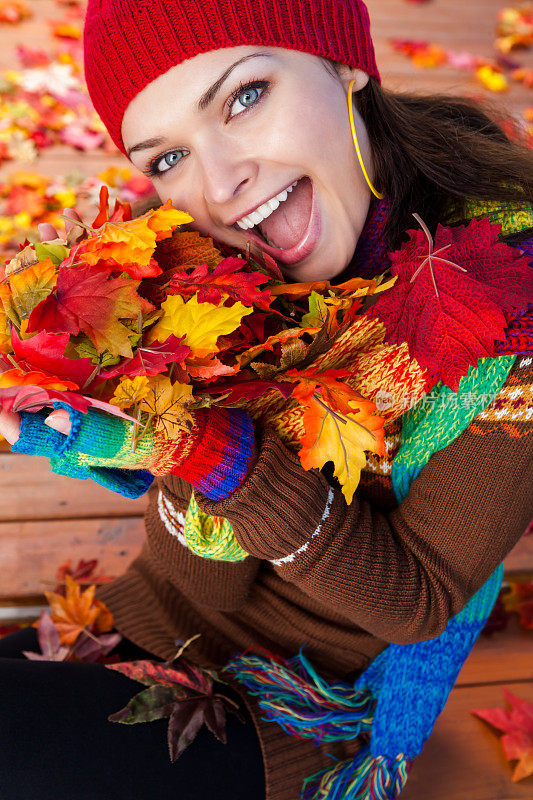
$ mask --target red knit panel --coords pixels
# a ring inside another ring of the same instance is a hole
[[[201,409],[194,412],[195,419],[194,442],[188,456],[177,463],[172,473],[185,479],[194,486],[201,482],[205,475],[211,472],[213,466],[222,462],[224,453],[227,448],[231,433],[230,428],[230,418],[227,412],[213,408],[207,410]]]

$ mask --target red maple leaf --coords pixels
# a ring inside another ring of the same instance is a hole
[[[511,706],[511,710],[500,708],[478,709],[471,710],[471,713],[479,717],[505,733],[501,740],[507,759],[519,761],[511,779],[516,782],[533,774],[533,705],[529,702],[514,695],[507,688],[502,687],[505,696]]]
[[[194,739],[204,723],[207,727],[222,743],[226,742],[225,724],[227,711],[234,713],[241,719],[237,704],[228,697],[214,692],[213,678],[217,677],[212,671],[202,669],[180,658],[179,661],[158,663],[147,660],[104,665],[125,675],[131,679],[145,684],[148,688],[135,695],[126,706],[108,717],[109,721],[130,724],[134,724],[169,717],[167,736],[171,761],[175,761]]]
[[[71,560],[70,558],[57,568],[56,573],[56,580],[59,582],[53,590],[53,593],[66,595],[66,575],[68,575],[81,586],[86,585],[108,583],[114,581],[114,576],[109,576],[104,573],[94,574],[96,568],[98,564],[98,559],[93,559],[86,561],[83,558],[78,560],[77,566],[73,569],[71,565]]]
[[[224,404],[228,404],[234,403],[243,398],[250,400],[256,399],[262,396],[267,392],[274,389],[287,399],[293,391],[294,387],[292,383],[287,382],[281,383],[274,380],[252,378],[249,380],[244,379],[235,381],[217,381],[216,386],[203,388],[201,393],[210,394],[228,393],[228,395],[224,400]]]
[[[31,338],[24,340],[20,339],[15,328],[11,329],[11,341],[17,362],[22,369],[27,371],[36,369],[67,380],[75,382],[79,387],[83,387],[93,372],[94,368],[89,358],[70,359],[63,355],[69,341],[69,333],[51,334],[45,331],[41,331]]]
[[[424,230],[408,231],[410,238],[398,251],[391,254],[392,272],[398,279],[392,289],[381,294],[368,313],[377,317],[385,324],[388,342],[399,344],[407,341],[411,357],[427,370],[433,384],[439,381],[457,391],[461,377],[466,375],[470,366],[476,366],[480,357],[495,357],[495,341],[505,339],[506,318],[503,311],[515,308],[526,308],[533,300],[533,273],[528,260],[519,249],[497,241],[502,226],[491,224],[487,219],[471,221],[468,225],[449,228],[438,225],[434,248],[432,237],[421,219],[415,215]]]
[[[217,305],[221,303],[226,295],[248,307],[255,305],[267,311],[272,299],[269,291],[258,292],[256,287],[269,280],[264,274],[257,272],[244,272],[245,263],[242,259],[230,257],[218,263],[213,269],[209,269],[207,263],[200,264],[191,272],[180,272],[173,275],[169,285],[170,292],[176,292],[185,297],[198,292],[198,301],[211,303]]]
[[[60,266],[58,273],[56,290],[32,310],[28,323],[28,333],[45,329],[49,333],[67,333],[76,335],[81,330],[90,337],[96,348],[102,351],[107,348],[111,353],[131,357],[131,348],[129,342],[130,331],[118,321],[123,318],[135,319],[142,310],[152,306],[140,298],[136,291],[139,282],[121,278],[108,279],[106,274],[94,271],[92,267],[87,266],[72,268]]]
[[[165,371],[167,364],[172,363],[183,362],[190,353],[190,346],[181,344],[185,336],[178,338],[172,334],[162,343],[155,341],[151,345],[138,348],[133,358],[116,366],[100,372],[98,377],[105,380],[123,375],[131,378],[142,375],[151,376]]]

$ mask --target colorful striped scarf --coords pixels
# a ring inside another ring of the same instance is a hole
[[[302,652],[288,661],[256,655],[243,655],[232,660],[225,668],[256,697],[267,718],[281,725],[287,733],[319,741],[350,740],[366,733],[365,742],[355,756],[307,779],[302,792],[303,800],[389,800],[399,796],[405,784],[412,761],[420,752],[446,702],[460,670],[489,615],[501,586],[503,567],[499,567],[436,639],[408,645],[390,644],[369,666],[354,684],[342,683],[329,684],[321,678]],[[405,498],[412,483],[433,453],[445,447],[459,435],[502,387],[518,353],[533,353],[531,308],[526,315],[510,315],[511,341],[500,343],[498,358],[481,358],[460,382],[458,395],[478,396],[477,404],[445,402],[452,392],[440,383],[431,392],[431,402],[420,402],[402,416],[402,443],[393,463],[391,480],[398,504]],[[509,207],[500,217],[503,234],[512,233],[533,225],[531,209],[522,207],[516,216]],[[471,216],[482,215],[487,206],[472,206]]]

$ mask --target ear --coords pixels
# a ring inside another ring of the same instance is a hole
[[[357,68],[350,67],[341,63],[338,67],[338,74],[347,92],[350,81],[355,80],[353,87],[353,91],[355,92],[359,91],[366,86],[369,80],[369,75],[363,71]]]

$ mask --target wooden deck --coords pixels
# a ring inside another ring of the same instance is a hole
[[[74,564],[80,558],[97,558],[107,574],[120,574],[139,550],[144,536],[142,518],[145,500],[127,501],[93,484],[52,476],[46,464],[35,458],[13,455],[4,449],[0,454],[0,623],[14,613],[14,606],[38,607],[44,600],[42,592],[53,582],[56,567],[70,557]],[[515,784],[511,780],[512,769],[505,758],[497,735],[468,711],[473,708],[504,705],[501,687],[506,685],[515,693],[533,702],[533,634],[511,624],[506,632],[479,639],[423,752],[416,761],[403,796],[406,800],[512,800],[533,797],[533,777]],[[405,57],[394,52],[388,43],[390,37],[428,40],[454,50],[465,50],[487,56],[493,55],[494,22],[504,0],[435,0],[419,4],[401,0],[368,0],[377,54],[384,85],[397,89],[412,89],[484,96],[488,94],[468,73],[446,67],[419,71]],[[47,20],[61,18],[63,9],[51,0],[29,0],[36,16],[17,27],[0,26],[0,69],[14,65],[14,46],[22,39],[29,47],[50,47]],[[8,164],[0,169],[0,178],[22,166],[48,175],[63,174],[76,167],[88,175],[95,174],[108,165],[125,163],[120,154],[76,153],[66,146],[48,150],[31,165]],[[506,572],[522,579],[533,578],[533,536],[523,539],[506,561]],[[496,105],[517,114],[533,103],[533,91],[514,84],[507,94],[489,96]],[[527,67],[533,67],[533,51],[515,54]]]

